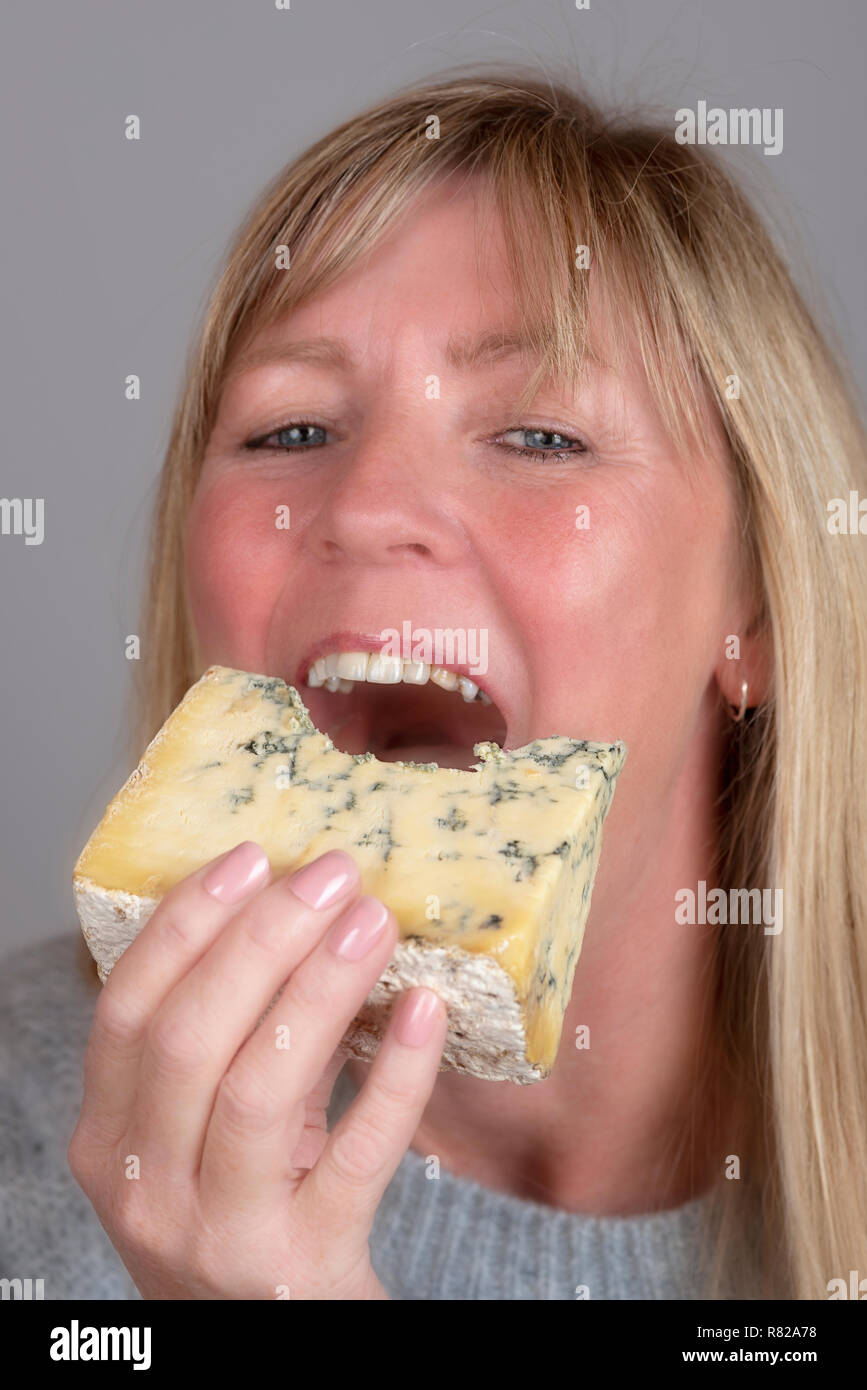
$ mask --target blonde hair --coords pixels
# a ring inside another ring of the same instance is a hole
[[[134,758],[202,670],[184,579],[184,526],[230,358],[261,328],[324,290],[391,229],[415,196],[444,175],[483,175],[496,196],[524,326],[541,359],[524,401],[549,371],[578,378],[589,349],[588,276],[575,268],[576,246],[587,245],[618,334],[634,330],[651,390],[676,446],[687,457],[709,403],[726,433],[739,510],[743,560],[773,652],[772,687],[761,707],[731,729],[716,879],[721,886],[770,885],[783,890],[785,926],[779,937],[720,926],[713,991],[715,1047],[703,1050],[708,1085],[740,1099],[722,1118],[747,1182],[720,1183],[713,1290],[748,1223],[747,1191],[758,1199],[758,1265],[763,1295],[826,1298],[828,1281],[856,1269],[867,1248],[867,871],[864,788],[867,783],[867,551],[857,538],[828,534],[828,500],[867,488],[864,433],[847,384],[751,205],[705,147],[678,145],[671,131],[630,118],[609,118],[570,88],[512,69],[437,79],[399,93],[339,126],[278,173],[258,199],[234,239],[187,363],[154,512]],[[275,269],[277,246],[291,248],[291,271]],[[724,385],[733,373],[741,380],[740,398],[728,399]],[[725,1087],[712,1068],[726,1068]]]

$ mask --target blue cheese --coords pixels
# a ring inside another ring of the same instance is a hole
[[[625,746],[551,736],[508,751],[491,742],[473,746],[478,762],[469,770],[378,760],[370,753],[346,755],[315,727],[297,691],[278,679],[214,665],[194,684],[149,745],[141,761],[111,803],[75,865],[74,890],[79,919],[102,981],[173,884],[243,839],[256,840],[268,853],[275,876],[298,868],[330,849],[345,849],[359,865],[363,892],[382,898],[396,915],[401,934],[392,960],[342,1040],[345,1054],[368,1059],[375,1055],[397,992],[424,984],[444,998],[450,1021],[440,1069],[451,1068],[481,1077],[527,1083],[547,1077],[556,1058],[600,853],[602,827],[626,753]]]

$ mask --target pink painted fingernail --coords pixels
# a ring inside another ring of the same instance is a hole
[[[327,938],[327,944],[334,953],[343,959],[353,961],[361,959],[381,937],[388,918],[388,912],[384,904],[374,896],[364,896],[332,927]]]
[[[267,877],[269,862],[267,855],[254,841],[244,841],[226,853],[211,866],[202,878],[203,887],[214,897],[224,903],[233,903],[263,883]]]
[[[397,1017],[395,1023],[395,1035],[398,1041],[406,1045],[417,1047],[424,1045],[430,1037],[437,1017],[439,1000],[435,993],[425,988],[417,988],[412,990],[399,1001]]]
[[[291,891],[307,905],[315,909],[321,909],[347,895],[356,884],[358,877],[358,869],[352,857],[342,851],[332,849],[292,875],[288,880]]]

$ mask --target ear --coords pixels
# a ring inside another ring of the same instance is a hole
[[[770,626],[754,624],[744,632],[731,631],[724,639],[724,648],[720,661],[715,669],[715,676],[723,700],[737,711],[741,703],[743,682],[747,682],[746,708],[753,708],[764,703],[770,692],[773,668],[773,644]]]

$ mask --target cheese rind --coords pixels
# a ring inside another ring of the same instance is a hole
[[[601,847],[601,830],[626,753],[625,746],[551,737],[506,752],[490,742],[474,745],[478,763],[469,770],[378,760],[371,754],[345,755],[315,728],[297,691],[277,679],[214,665],[192,686],[148,747],[78,858],[73,883],[78,916],[102,982],[172,885],[243,839],[256,840],[268,853],[274,876],[297,869],[331,848],[347,850],[359,865],[363,892],[382,898],[396,916],[401,932],[392,960],[342,1040],[341,1051],[358,1058],[375,1056],[395,994],[420,983],[442,996],[450,1019],[441,1065],[486,1078],[530,1082],[547,1077],[556,1056]]]

